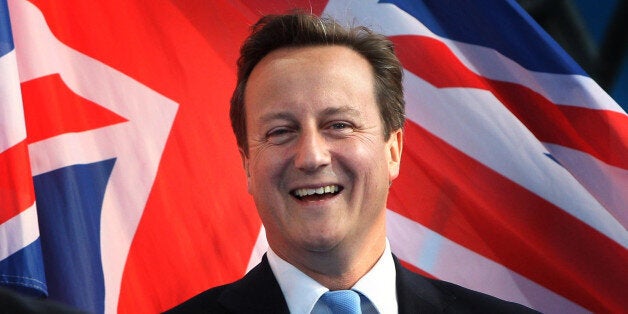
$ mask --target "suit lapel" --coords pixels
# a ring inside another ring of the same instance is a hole
[[[266,255],[264,255],[261,262],[241,279],[233,284],[223,292],[218,301],[226,308],[235,313],[289,313],[288,307],[280,287],[273,274],[267,259]]]
[[[420,312],[423,313],[429,313],[444,312],[449,302],[456,297],[445,294],[431,283],[429,279],[414,273],[402,266],[397,258],[393,255],[396,271],[397,300],[400,314],[408,314]]]
[[[269,265],[265,254],[261,262],[240,280],[229,286],[222,294],[218,300],[225,308],[232,312],[246,314],[251,313],[289,313],[288,307],[280,287]],[[456,297],[444,293],[431,283],[429,279],[414,273],[402,266],[397,258],[393,255],[396,271],[396,284],[398,305],[400,314],[410,314],[420,312],[427,313],[444,312],[447,306]]]

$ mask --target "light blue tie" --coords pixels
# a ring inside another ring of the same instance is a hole
[[[336,291],[329,291],[325,293],[321,296],[320,300],[329,307],[334,314],[361,314],[360,297],[358,293],[352,290],[338,290]]]

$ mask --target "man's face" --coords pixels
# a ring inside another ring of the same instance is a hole
[[[361,56],[343,45],[299,48],[284,48],[271,52],[254,69],[247,84],[245,99],[249,156],[242,155],[247,173],[249,193],[253,196],[260,216],[265,226],[270,245],[279,255],[287,259],[301,250],[322,252],[341,247],[355,247],[366,241],[383,238],[385,234],[385,206],[390,183],[398,174],[402,135],[400,130],[393,132],[389,139],[384,138],[383,125],[376,102],[371,65]]]

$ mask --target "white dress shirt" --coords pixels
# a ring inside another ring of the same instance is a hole
[[[278,256],[269,248],[267,255],[270,266],[286,300],[290,313],[295,314],[314,314],[331,313],[323,304],[317,302],[322,295],[329,290]],[[396,272],[388,239],[386,244],[384,252],[376,263],[351,289],[362,294],[361,301],[362,313],[398,313],[396,294]]]

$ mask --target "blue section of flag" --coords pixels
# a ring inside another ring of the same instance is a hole
[[[529,70],[561,74],[577,74],[586,75],[579,65],[572,60],[567,54],[515,1],[491,0],[482,1],[428,0],[419,1],[411,0],[387,0],[382,2],[391,3],[413,16],[433,32],[439,36],[466,43],[492,48]]]
[[[94,313],[104,313],[104,298],[105,290],[100,245],[100,219],[105,189],[115,162],[115,158],[86,165],[73,165],[35,176],[34,181],[38,209],[38,213],[49,296],[51,298]]]
[[[0,0],[0,58],[6,54],[14,49],[14,44],[12,38],[11,30],[11,26],[9,18],[8,6],[6,0]]]
[[[0,285],[11,287],[11,289],[25,294],[37,297],[43,297],[47,295],[47,287],[45,281],[44,265],[42,261],[41,244],[39,239],[38,239],[5,259],[0,261]]]

